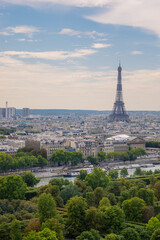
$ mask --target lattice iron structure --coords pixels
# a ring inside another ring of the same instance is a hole
[[[125,106],[123,101],[122,88],[122,79],[121,75],[122,69],[121,65],[119,63],[118,72],[117,87],[116,98],[113,108],[113,109],[110,115],[109,116],[109,121],[112,122],[125,121],[129,122],[129,117],[125,109]]]

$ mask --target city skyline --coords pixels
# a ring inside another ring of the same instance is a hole
[[[160,2],[156,0],[154,4],[147,0],[130,0],[126,2],[119,0],[73,0],[61,0],[61,4],[56,0],[26,0],[25,2],[21,0],[2,0],[0,4],[0,76],[1,88],[0,107],[4,106],[7,99],[11,107],[21,108],[26,107],[34,109],[69,109],[104,110],[112,110],[113,104],[115,99],[117,79],[117,68],[120,59],[123,70],[123,93],[127,110],[160,110],[160,31],[159,20]]]

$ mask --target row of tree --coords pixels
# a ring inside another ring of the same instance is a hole
[[[107,154],[106,153],[102,151],[98,152],[98,153],[97,157],[95,157],[91,155],[90,154],[87,158],[87,160],[92,164],[98,165],[98,163],[104,161],[113,159],[115,160],[128,161],[132,161],[136,160],[137,157],[140,156],[146,155],[146,151],[145,150],[141,148],[136,148],[138,149],[133,149],[129,150],[126,152],[111,152]]]
[[[74,152],[66,151],[65,151],[61,149],[58,150],[52,154],[50,161],[51,161],[55,164],[59,166],[64,165],[71,165],[73,166],[78,164],[79,163],[83,162],[83,154],[80,152],[72,151]]]
[[[38,157],[32,156],[34,155],[28,156],[30,155],[25,155],[20,157],[17,156],[13,158],[13,157],[3,152],[1,152],[0,155],[0,171],[5,172],[9,171],[10,170],[23,169],[35,167],[37,166],[42,167],[48,164],[48,161],[40,155]]]

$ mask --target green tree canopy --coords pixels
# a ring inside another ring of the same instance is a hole
[[[151,240],[160,240],[160,229],[156,229],[153,233],[151,237]]]
[[[93,229],[97,230],[101,232],[105,229],[104,219],[104,215],[105,216],[103,212],[102,212],[98,209],[94,207],[89,207],[91,208],[87,209],[86,214],[86,225],[88,230]]]
[[[140,240],[140,237],[136,230],[132,229],[134,228],[127,227],[129,228],[126,228],[121,232],[122,236],[123,234],[124,240]]]
[[[68,226],[69,236],[75,236],[81,235],[79,234],[85,230],[85,220],[87,204],[84,198],[76,196],[74,198],[73,196],[70,200],[69,199],[67,203],[68,219]]]
[[[36,178],[34,174],[30,172],[25,172],[22,176],[23,181],[27,184],[28,187],[32,187],[37,184],[40,180],[39,178]]]
[[[12,240],[21,240],[22,239],[22,235],[21,226],[20,222],[16,220],[15,220],[13,221],[12,221],[11,225],[10,236]]]
[[[0,195],[0,199],[10,199],[8,200],[17,199],[25,199],[25,194],[27,190],[26,182],[25,184],[20,176],[16,175],[10,175],[6,177],[0,177],[0,190],[1,188]]]
[[[104,161],[106,158],[106,153],[102,151],[98,152],[98,160],[100,161]]]
[[[98,231],[97,231],[93,229],[89,230],[91,231],[85,231],[80,234],[81,235],[77,237],[76,240],[100,240],[101,238]]]
[[[138,193],[138,197],[142,199],[146,202],[147,205],[151,205],[152,206],[154,202],[154,194],[153,190],[149,189],[142,188],[140,189],[139,189]]]
[[[60,223],[58,219],[54,218],[50,218],[52,219],[48,219],[46,222],[42,223],[42,229],[48,228],[53,231],[55,231],[57,239],[60,240],[64,240],[64,233],[63,235],[64,228],[64,224]]]
[[[126,219],[130,221],[136,221],[134,222],[138,221],[137,222],[142,220],[142,210],[145,205],[145,204],[144,200],[141,199],[137,197],[134,197],[128,200],[123,201],[122,206],[123,209],[125,213]]]
[[[87,161],[94,165],[98,165],[98,159],[95,157],[91,155],[87,156]]]
[[[160,222],[158,218],[156,217],[152,217],[148,222],[148,224],[146,224],[146,228],[149,234],[152,235],[155,230],[160,229]]]
[[[46,221],[47,220],[51,218],[54,218],[56,215],[56,205],[55,201],[51,195],[52,194],[48,194],[45,193],[41,194],[38,200],[38,206],[39,218],[41,223]]]
[[[128,176],[128,172],[127,167],[126,169],[125,167],[121,169],[120,174],[121,177],[124,178]]]
[[[106,208],[105,213],[105,223],[107,230],[108,233],[121,233],[119,232],[123,229],[125,220],[125,215],[123,211],[120,207],[116,206],[112,206],[108,208]]]
[[[109,179],[107,175],[106,177],[106,172],[104,171],[102,171],[102,169],[95,167],[92,172],[92,173],[87,175],[85,179],[85,181],[86,185],[91,186],[94,190],[97,186],[98,187],[106,188],[109,182]]]
[[[109,170],[108,176],[111,177],[111,180],[114,180],[118,178],[118,170],[114,169],[113,170]]]
[[[50,230],[51,229],[45,228],[40,232],[35,232],[31,231],[28,235],[28,236],[23,238],[23,240],[58,240],[56,236],[56,233],[55,232]]]
[[[81,195],[80,190],[77,186],[72,183],[69,183],[71,184],[65,186],[63,190],[61,190],[60,195],[62,198],[65,204],[70,198],[71,198],[75,196],[79,196]]]

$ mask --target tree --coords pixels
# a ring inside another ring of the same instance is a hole
[[[77,236],[82,232],[85,230],[85,219],[87,204],[84,198],[76,196],[74,198],[73,196],[70,200],[69,199],[67,203],[68,219],[68,223],[67,223],[69,235],[70,236],[76,237]]]
[[[75,180],[75,185],[79,188],[81,192],[84,192],[87,188],[86,184],[82,181],[80,180]]]
[[[28,236],[23,238],[23,240],[59,240],[56,238],[56,234],[55,232],[50,230],[51,229],[46,228],[44,229],[40,232],[33,232],[33,231],[28,234]]]
[[[150,235],[152,235],[154,231],[160,228],[160,222],[158,218],[154,217],[152,217],[148,222],[148,224],[146,224],[146,229]]]
[[[159,201],[160,199],[160,180],[156,182],[154,186],[155,191],[155,195]]]
[[[107,227],[107,232],[110,233],[118,233],[123,229],[125,221],[125,215],[123,211],[120,207],[116,206],[112,206],[108,208],[106,208],[105,213],[105,221],[104,219],[105,224]]]
[[[151,240],[160,240],[160,229],[156,229],[158,230],[155,230],[151,237]]]
[[[35,149],[31,151],[31,154],[37,157],[40,156],[46,159],[47,159],[47,153],[46,149],[36,149],[35,151]]]
[[[152,206],[144,206],[142,210],[142,218],[144,223],[148,223],[149,219],[155,216],[154,209]]]
[[[95,206],[96,206],[96,203],[95,196],[94,192],[87,192],[86,195],[86,201],[88,205],[88,207]]]
[[[87,161],[94,165],[98,165],[98,161],[97,158],[91,155],[87,156]]]
[[[93,229],[89,230],[91,231],[85,231],[80,234],[81,235],[77,237],[76,240],[100,240],[101,238],[98,231],[97,231]]]
[[[109,193],[107,197],[108,197],[109,200],[111,205],[116,205],[117,203],[115,196],[115,194],[113,193]]]
[[[145,205],[145,204],[144,200],[143,200],[139,198],[135,197],[128,200],[125,200],[122,204],[122,209],[124,210],[125,214],[127,220],[132,221],[136,221],[134,222],[138,221],[137,222],[142,220],[142,210]]]
[[[117,235],[113,233],[106,235],[105,240],[121,240],[122,239],[123,240],[121,236],[119,235]]]
[[[0,199],[10,199],[8,200],[17,199],[25,199],[25,194],[27,190],[27,186],[26,185],[23,181],[21,177],[17,175],[10,175],[6,177],[0,177],[0,190],[1,188],[0,195]]]
[[[98,209],[94,207],[89,207],[91,208],[87,209],[86,214],[86,219],[85,217],[86,225],[88,230],[93,229],[95,229],[101,232],[102,231],[103,231],[105,227],[104,222],[104,213],[102,212]]]
[[[78,180],[84,181],[86,176],[87,176],[87,171],[85,170],[81,170],[80,169],[79,174],[77,177]]]
[[[56,205],[55,201],[51,195],[52,194],[48,194],[44,193],[42,194],[41,194],[38,200],[38,206],[39,218],[41,223],[44,222],[49,219],[54,217],[56,214]]]
[[[37,232],[41,231],[41,225],[39,220],[30,220],[28,223],[28,224],[24,230],[24,236],[26,236],[32,231],[36,231]]]
[[[121,177],[124,178],[127,176],[128,176],[128,172],[127,167],[126,169],[125,167],[121,169],[120,174]]]
[[[9,155],[3,152],[1,152],[0,155],[0,170],[5,172],[10,169],[13,169],[14,167],[14,162],[13,158]]]
[[[49,219],[44,223],[42,223],[42,229],[47,228],[48,228],[53,231],[55,231],[57,239],[60,240],[64,240],[63,229],[64,231],[64,225],[61,223],[60,223],[58,219],[54,218],[50,219]]]
[[[28,187],[32,187],[37,184],[40,180],[39,178],[36,178],[34,174],[30,172],[25,172],[22,176],[23,181],[27,184]]]
[[[99,208],[101,211],[105,211],[106,207],[110,207],[110,202],[108,198],[107,197],[103,197],[100,201],[99,204]]]
[[[116,170],[109,170],[108,176],[112,177],[111,178],[111,180],[114,180],[118,178],[118,170],[114,169]]]
[[[83,161],[83,154],[82,153],[78,151],[77,153],[76,151],[71,153],[72,154],[71,165],[74,166]]]
[[[130,198],[129,191],[127,190],[123,191],[120,193],[120,197],[119,200],[121,206],[123,202],[124,201]]]
[[[106,158],[106,153],[102,151],[98,152],[98,157],[99,161],[104,161]]]
[[[136,169],[134,173],[135,176],[139,176],[143,175],[143,172],[140,167],[136,167]]]
[[[12,221],[11,225],[10,236],[12,240],[21,240],[22,238],[22,234],[20,222],[16,220]]]
[[[59,166],[62,165],[62,164],[65,160],[65,155],[64,150],[61,149],[57,150],[55,153],[54,151],[50,159],[51,161],[58,164]]]
[[[113,193],[116,195],[114,196],[119,196],[121,192],[121,185],[120,181],[112,181],[109,186],[108,191],[109,193]]]
[[[151,205],[152,206],[154,202],[154,192],[153,191],[149,189],[141,188],[138,192],[138,197],[144,200],[145,201],[147,205]]]
[[[72,183],[71,182],[68,186],[67,184],[63,190],[61,190],[60,195],[62,198],[65,204],[70,198],[71,198],[77,195],[78,196],[80,196],[81,195],[80,190],[77,186]]]
[[[140,236],[140,240],[150,240],[150,236],[144,227],[136,227],[135,229],[139,235]]]
[[[41,156],[42,155],[38,155],[37,160],[38,158],[38,164],[41,168],[46,165],[48,164],[48,162],[46,158]]]
[[[123,234],[124,240],[140,240],[140,237],[136,230],[132,229],[134,228],[127,227],[129,228],[126,228],[121,232],[122,236]]]
[[[106,188],[109,182],[109,178],[106,176],[106,172],[104,171],[102,171],[102,169],[95,167],[92,172],[92,173],[87,175],[85,179],[85,181],[86,185],[91,186],[94,190],[97,186],[98,187]]]
[[[50,180],[49,183],[49,184],[54,185],[60,186],[59,187],[59,188],[61,191],[63,187],[70,184],[69,180],[61,178],[54,178]]]
[[[103,197],[104,196],[104,192],[102,187],[98,187],[94,190],[95,200],[96,206],[98,206],[100,201]]]

